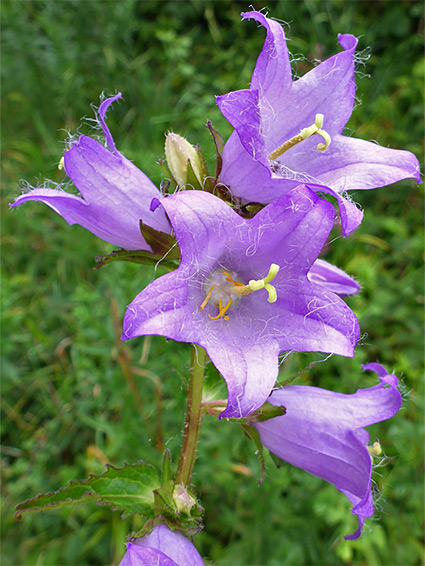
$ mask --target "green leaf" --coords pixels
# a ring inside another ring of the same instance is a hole
[[[107,464],[107,471],[100,476],[92,475],[87,480],[71,480],[67,486],[55,492],[43,494],[19,504],[15,515],[18,520],[25,513],[32,513],[68,507],[87,502],[95,501],[100,504],[108,504],[113,506],[114,510],[123,511],[126,515],[136,513],[153,517],[154,492],[161,484],[156,470],[151,465],[142,463],[131,465],[126,464],[123,468],[116,468]]]

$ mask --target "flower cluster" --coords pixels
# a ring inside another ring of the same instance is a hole
[[[244,19],[253,19],[266,28],[266,40],[256,63],[249,88],[217,97],[217,105],[235,130],[221,151],[218,142],[216,176],[209,175],[201,153],[178,134],[168,134],[166,149],[170,185],[177,191],[165,195],[136,167],[118,151],[105,122],[106,111],[122,94],[103,100],[97,113],[107,147],[83,134],[68,150],[61,165],[82,196],[75,196],[57,188],[35,188],[17,198],[12,207],[31,200],[43,201],[71,224],[78,223],[106,241],[125,249],[156,253],[167,242],[166,254],[177,242],[181,257],[176,269],[156,279],[138,294],[125,313],[122,340],[153,334],[202,346],[228,386],[227,406],[220,416],[244,419],[258,431],[262,445],[283,460],[329,482],[348,497],[359,520],[358,530],[347,538],[359,537],[365,520],[374,513],[371,489],[372,457],[378,450],[368,446],[369,436],[363,427],[392,417],[402,405],[396,378],[376,363],[363,367],[379,374],[379,384],[349,395],[302,385],[290,385],[275,389],[279,371],[279,355],[290,352],[317,352],[352,357],[360,335],[357,318],[341,297],[357,293],[361,286],[340,269],[318,258],[335,223],[334,206],[319,194],[333,195],[338,203],[343,235],[349,234],[361,223],[363,215],[345,191],[372,189],[409,177],[420,180],[418,162],[412,154],[343,135],[343,130],[351,114],[355,95],[354,68],[357,40],[349,34],[337,37],[342,50],[297,80],[293,80],[283,27],[257,10],[241,14]],[[159,525],[148,535],[129,543],[121,565],[156,563],[165,565],[204,564],[198,553],[181,533],[172,533],[166,525]],[[263,421],[249,420],[267,402],[282,408],[282,414]],[[139,227],[148,226],[150,238]]]

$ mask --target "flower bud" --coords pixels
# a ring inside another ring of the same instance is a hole
[[[178,511],[187,515],[190,515],[191,510],[196,504],[196,500],[187,490],[183,485],[175,485],[173,492],[173,500],[175,504]]]
[[[166,136],[165,147],[165,153],[168,166],[175,180],[180,187],[184,187],[187,183],[188,171],[188,160],[189,160],[194,173],[200,185],[202,186],[202,172],[201,162],[196,150],[185,138],[172,132]]]

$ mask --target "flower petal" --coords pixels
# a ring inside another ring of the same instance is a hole
[[[242,145],[254,161],[259,163],[268,169],[269,167],[268,154],[265,147],[264,137],[261,132],[261,117],[259,103],[259,94],[257,90],[240,90],[216,97],[216,102],[224,116],[235,129]],[[229,157],[224,153],[223,159],[224,161]],[[222,181],[225,183],[225,176]]]
[[[240,418],[245,417],[261,407],[267,399],[276,381],[278,374],[278,346],[277,341],[266,338],[262,340],[252,340],[253,344],[246,340],[240,340],[238,336],[227,327],[220,323],[220,340],[217,340],[217,334],[206,335],[206,341],[204,345],[212,362],[225,379],[228,389],[228,403],[226,409],[220,414],[220,418],[227,417]]]
[[[127,546],[127,551],[120,563],[121,566],[205,566],[204,562],[193,544],[181,533],[177,531],[171,531],[165,524],[155,525],[150,535],[149,533],[141,538],[133,539]]]
[[[266,28],[267,33],[263,48],[257,60],[256,65],[251,80],[250,88],[261,90],[262,96],[269,104],[273,104],[274,100],[281,96],[282,89],[290,85],[292,80],[292,76],[288,50],[287,51],[286,40],[283,28],[278,22],[268,18],[260,12],[256,11],[241,13],[242,19],[254,19]]]
[[[349,190],[366,190],[385,186],[406,178],[414,178],[420,184],[420,169],[418,161],[411,152],[383,147],[378,144],[355,138],[338,135],[333,138],[330,148],[320,155],[316,152],[311,152],[308,166],[308,170],[311,175],[320,180],[320,184],[330,187],[340,193]],[[299,154],[297,158],[301,164],[303,156]],[[291,166],[298,167],[294,161]]]
[[[336,294],[312,284],[306,284],[299,286],[287,284],[284,294],[276,284],[278,294],[277,317],[269,323],[270,333],[275,327],[280,351],[305,351],[326,352],[350,357],[354,357],[354,349],[359,339],[360,333],[359,323],[353,312]]]
[[[358,293],[361,287],[355,280],[339,268],[321,259],[317,259],[312,266],[308,274],[308,278],[311,282],[321,286],[341,296],[346,296],[356,294]]]
[[[127,551],[120,562],[119,566],[181,566],[162,552],[156,549],[138,545],[130,542],[131,543],[127,543]]]

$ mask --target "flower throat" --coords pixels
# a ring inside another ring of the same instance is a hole
[[[265,278],[257,280],[250,280],[247,285],[236,280],[237,274],[221,270],[217,270],[211,273],[206,283],[206,287],[209,289],[204,300],[199,308],[203,311],[210,300],[220,310],[216,316],[207,315],[213,320],[217,320],[223,318],[227,321],[230,317],[226,314],[232,303],[238,301],[241,297],[252,293],[259,290],[264,289],[268,292],[268,302],[272,303],[277,300],[277,295],[275,287],[269,283],[276,277],[280,267],[276,264],[271,264],[268,274]]]

